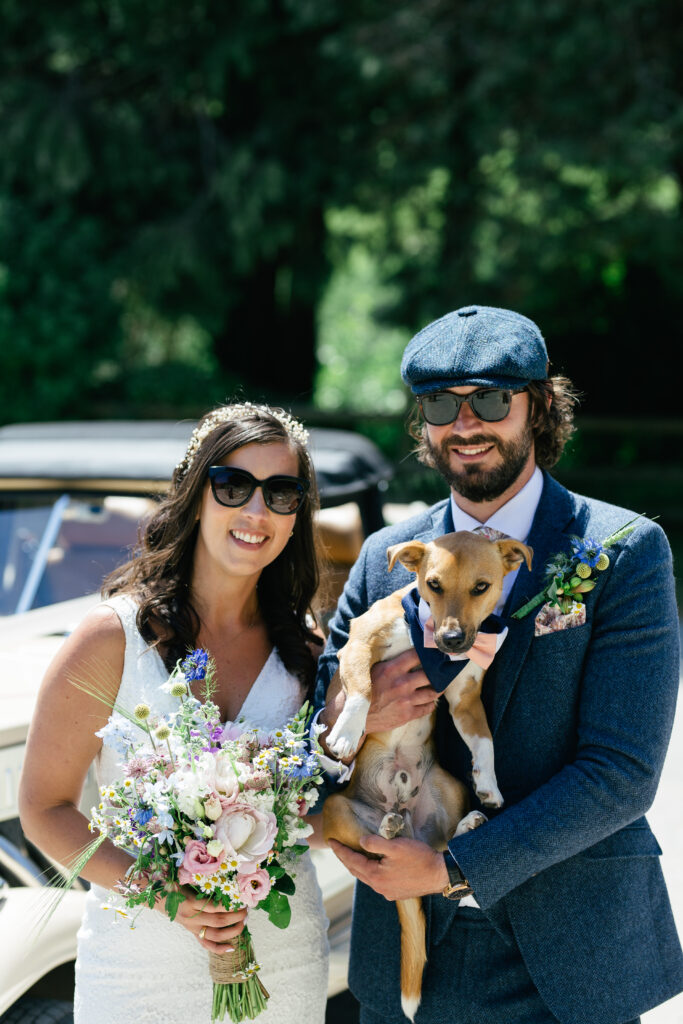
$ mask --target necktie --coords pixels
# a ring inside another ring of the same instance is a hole
[[[473,532],[481,535],[492,541],[495,541],[509,538],[509,535],[502,531],[483,525],[475,528]]]

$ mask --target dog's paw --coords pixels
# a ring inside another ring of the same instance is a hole
[[[498,808],[502,806],[504,802],[503,797],[498,788],[495,779],[491,775],[486,773],[475,765],[472,771],[472,776],[474,788],[477,797],[484,807]]]
[[[476,795],[483,806],[491,808],[499,808],[504,804],[504,799],[497,786],[493,785],[490,789],[483,789],[475,787]]]
[[[404,819],[402,815],[390,812],[385,815],[380,825],[379,834],[381,837],[389,840],[394,838],[404,829]]]
[[[354,695],[347,699],[338,719],[327,738],[327,746],[334,756],[340,759],[350,758],[357,749],[364,730],[370,703],[367,699],[359,695]]]
[[[488,820],[482,812],[478,811],[472,811],[459,822],[454,834],[454,838],[467,832],[475,829],[483,824]]]

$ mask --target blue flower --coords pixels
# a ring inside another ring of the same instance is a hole
[[[285,773],[288,777],[302,779],[307,779],[312,777],[319,768],[319,764],[317,756],[313,754],[309,754],[303,762],[299,765],[293,766],[287,769]]]
[[[117,754],[126,756],[134,745],[139,734],[137,728],[125,718],[110,718],[107,724],[94,734],[103,740],[103,745],[114,749]]]
[[[185,852],[182,850],[178,850],[177,852],[169,854],[171,858],[176,862],[176,867],[180,867],[184,860],[185,856]]]
[[[174,820],[171,814],[167,811],[163,811],[157,810],[157,818],[161,826],[165,829],[172,829],[175,824]]]
[[[139,826],[145,826],[154,815],[154,812],[152,808],[138,808],[133,815],[134,819]]]
[[[603,551],[603,545],[598,541],[589,537],[572,541],[572,547],[575,555],[579,562],[583,562],[593,568],[595,567]]]
[[[161,830],[155,837],[159,844],[166,843],[168,846],[172,846],[176,844],[176,839],[174,830],[167,828]]]
[[[204,650],[200,648],[190,653],[184,660],[181,665],[181,669],[187,681],[200,680],[204,679],[206,675],[208,660],[208,653]]]

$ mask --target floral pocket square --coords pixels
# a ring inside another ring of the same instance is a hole
[[[540,636],[583,625],[586,621],[586,608],[584,603],[574,602],[569,612],[564,614],[558,605],[552,605],[548,602],[544,604],[535,619],[535,625],[534,636]]]

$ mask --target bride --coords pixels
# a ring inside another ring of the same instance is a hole
[[[282,410],[244,403],[219,407],[201,420],[174,475],[170,490],[144,528],[136,556],[108,578],[104,589],[105,601],[92,611],[65,642],[43,681],[28,740],[20,793],[21,820],[27,837],[58,862],[67,863],[92,839],[78,806],[88,767],[94,759],[99,785],[121,776],[117,753],[95,735],[109,717],[103,705],[71,684],[74,679],[89,681],[128,708],[146,700],[159,714],[172,709],[173,698],[159,689],[178,660],[197,647],[208,649],[216,664],[214,698],[224,721],[242,720],[266,730],[281,726],[310,695],[320,641],[306,622],[318,578],[312,529],[317,497],[304,427]],[[206,951],[224,953],[243,928],[247,911],[227,912],[190,894],[171,923],[160,904],[137,915],[133,929],[101,905],[132,863],[129,855],[106,840],[82,873],[92,883],[78,940],[74,1024],[99,1024],[103,1017],[115,1024],[210,1022],[212,989]],[[284,933],[270,924],[264,912],[251,911],[249,927],[271,998],[259,1021],[283,1024],[323,1024],[327,986],[326,918],[309,853],[298,860],[291,924]]]

